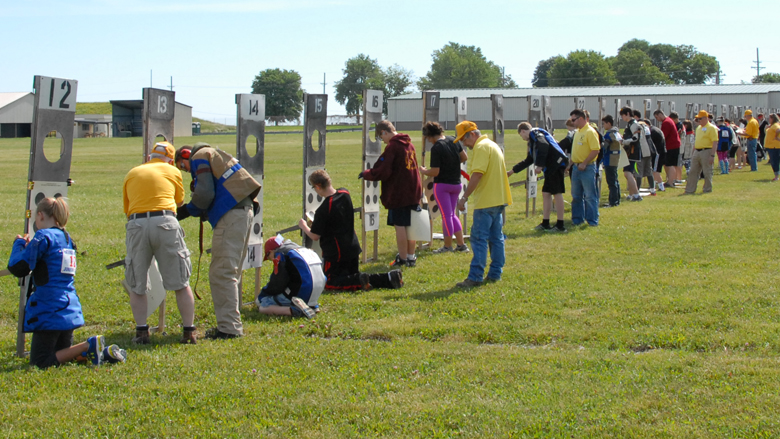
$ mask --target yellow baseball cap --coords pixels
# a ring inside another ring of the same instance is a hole
[[[709,113],[705,110],[700,110],[696,117],[697,118],[707,118],[709,117]]]
[[[748,109],[749,110],[745,110],[744,115],[744,116],[748,116],[748,115],[752,116],[752,110]]]
[[[457,124],[456,128],[457,136],[453,142],[460,142],[465,135],[470,132],[478,129],[477,125],[473,122],[469,121],[464,121]]]
[[[161,142],[157,142],[152,149],[152,154],[159,154],[160,156],[164,156],[172,160],[174,159],[175,153],[175,149],[173,145],[166,141]]]

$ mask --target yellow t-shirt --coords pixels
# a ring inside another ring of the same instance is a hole
[[[176,211],[178,205],[184,201],[184,192],[181,173],[175,167],[168,164],[159,159],[153,159],[148,162],[131,169],[125,177],[123,185],[123,197],[124,213],[128,216],[132,214],[163,210]]]
[[[484,174],[472,194],[472,209],[479,209],[512,204],[512,201],[503,153],[498,145],[489,139],[487,135],[482,135],[475,143],[468,168],[469,174],[478,173]]]
[[[710,123],[709,123],[703,127],[697,126],[695,134],[695,142],[694,146],[696,150],[711,149],[713,146],[713,142],[717,142],[719,140],[718,137],[719,129]]]
[[[776,138],[780,132],[780,122],[779,122],[772,125],[766,129],[765,134],[765,142],[764,147],[768,149],[780,149],[780,141]]]
[[[572,149],[572,163],[582,163],[592,151],[599,151],[600,147],[598,134],[596,132],[591,126],[587,124],[576,132],[573,140]],[[596,160],[594,159],[589,164]]]
[[[745,129],[746,136],[750,139],[758,139],[760,130],[758,122],[755,118],[751,118],[747,125]]]

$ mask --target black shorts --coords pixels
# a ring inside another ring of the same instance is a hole
[[[655,157],[653,165],[653,168],[654,172],[658,172],[658,173],[662,172],[664,166],[666,162],[666,152],[658,152]]]
[[[388,214],[387,225],[392,226],[407,227],[411,225],[411,214],[412,210],[419,211],[421,206],[417,205],[412,205],[399,208],[391,209],[388,210]]]
[[[552,194],[552,195],[565,193],[565,183],[564,170],[566,169],[556,165],[555,167],[546,169],[544,173],[544,178],[542,192]]]
[[[636,162],[630,162],[628,166],[623,167],[623,172],[628,172],[634,174],[636,174]]]
[[[729,151],[729,158],[735,158],[736,156],[737,151],[739,147],[737,145],[733,145]]]
[[[677,149],[671,149],[666,151],[665,160],[665,165],[670,167],[674,167],[678,166],[680,149],[676,148]]]

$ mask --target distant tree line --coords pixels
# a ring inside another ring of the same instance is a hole
[[[719,70],[719,64],[714,56],[699,52],[691,45],[650,44],[647,40],[631,39],[619,48],[616,56],[606,57],[599,52],[590,50],[579,50],[570,52],[567,56],[557,55],[539,62],[535,70],[531,85],[538,87],[592,86],[619,85],[691,84],[702,84],[716,76]]]

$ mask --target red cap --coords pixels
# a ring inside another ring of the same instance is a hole
[[[264,254],[265,252],[264,260],[270,260],[269,256],[273,253],[273,251],[280,247],[283,242],[283,237],[280,235],[276,235],[276,236],[267,240],[264,245]]]

